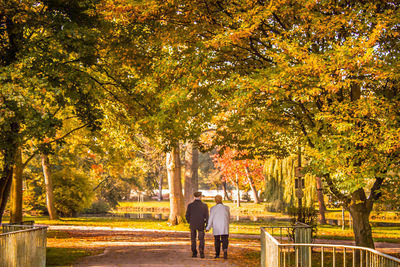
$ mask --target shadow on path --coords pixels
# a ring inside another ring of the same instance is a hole
[[[102,255],[86,257],[80,263],[73,265],[76,267],[90,266],[109,267],[113,266],[123,267],[128,266],[147,267],[174,266],[178,267],[195,266],[236,266],[229,263],[229,260],[217,259],[213,259],[213,256],[209,252],[204,259],[198,258],[190,258],[190,244],[188,243],[179,242],[179,245],[172,241],[170,242],[160,242],[158,245],[157,242],[150,242],[151,244],[146,245],[146,242],[142,242],[128,246],[107,248]]]

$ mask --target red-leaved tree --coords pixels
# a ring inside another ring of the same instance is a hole
[[[237,196],[238,205],[240,205],[240,198],[239,189],[250,189],[252,193],[253,197],[255,203],[259,203],[258,188],[262,188],[264,183],[263,168],[263,161],[255,159],[246,159],[247,151],[237,151],[228,147],[224,147],[219,149],[219,153],[213,156],[213,161],[216,167],[219,171],[223,180],[224,181],[236,187],[238,193]]]

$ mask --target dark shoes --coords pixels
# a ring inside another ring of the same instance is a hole
[[[224,255],[223,258],[225,259],[229,258],[228,257],[227,251],[224,251]],[[219,254],[217,256],[216,254],[214,258],[216,259],[220,257]]]
[[[200,258],[205,258],[205,255],[203,251],[200,251]],[[192,254],[192,258],[196,258],[197,256],[197,252],[193,252]]]

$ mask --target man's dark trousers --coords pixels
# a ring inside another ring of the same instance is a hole
[[[201,255],[204,254],[205,240],[205,232],[204,230],[194,229],[190,229],[191,231],[191,249],[194,256],[197,256],[197,249],[196,235],[198,235],[197,237],[199,241],[199,250]]]
[[[204,258],[204,246],[205,228],[208,221],[209,215],[208,206],[199,199],[196,200],[189,204],[186,213],[186,220],[190,223],[191,239],[191,247],[193,256],[197,256],[197,248],[196,250],[197,245],[196,238],[200,239],[199,240],[199,246],[200,256]]]

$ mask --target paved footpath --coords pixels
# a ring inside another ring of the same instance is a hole
[[[222,258],[214,259],[213,237],[208,233],[206,239],[205,258],[192,258],[190,248],[190,239],[187,232],[173,231],[137,229],[126,228],[106,227],[58,226],[49,226],[49,230],[78,231],[84,233],[90,233],[94,236],[99,235],[105,235],[106,232],[116,232],[112,235],[124,235],[128,238],[120,241],[111,240],[92,241],[93,245],[105,248],[102,254],[86,257],[77,262],[73,267],[81,267],[85,266],[98,267],[126,267],[130,266],[143,267],[159,267],[163,266],[186,267],[192,266],[223,267],[232,267],[236,266],[231,259],[225,260]],[[230,248],[231,252],[240,249],[241,244],[231,240]],[[254,240],[257,246],[259,246],[259,240]],[[149,238],[145,238],[151,234],[156,236]]]
[[[235,265],[229,263],[229,260],[217,259],[213,259],[212,255],[206,255],[205,259],[197,258],[191,258],[188,252],[190,246],[189,242],[171,242],[145,243],[129,244],[129,246],[115,247],[105,249],[104,253],[100,255],[87,257],[77,264],[73,265],[76,267],[90,266],[107,267],[126,267],[130,266],[145,267],[175,266],[178,267],[201,266],[221,266],[230,267]]]
[[[109,227],[62,226],[49,226],[49,230],[84,231],[88,231],[95,235],[108,232],[115,232],[116,235],[124,233],[133,237],[119,242],[104,240],[94,242],[98,245],[105,248],[103,254],[86,257],[73,266],[80,267],[86,266],[99,267],[126,267],[131,266],[146,267],[177,266],[175,267],[198,266],[223,266],[230,267],[236,266],[230,259],[226,260],[222,259],[214,259],[213,237],[208,233],[206,236],[206,256],[204,259],[191,257],[190,246],[190,240],[186,232],[162,230],[155,230]],[[387,243],[375,242],[376,249],[384,253],[400,253],[400,244],[396,243]],[[344,240],[329,240],[317,239],[314,243],[354,245],[354,241]],[[253,245],[259,251],[259,236],[251,235],[237,235],[233,234],[230,238],[235,238],[254,239]],[[237,241],[232,240],[229,246],[231,251],[239,250],[243,244]],[[151,233],[160,237],[147,238]]]

